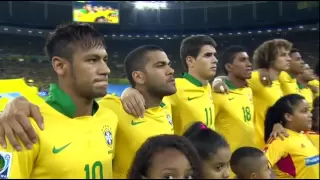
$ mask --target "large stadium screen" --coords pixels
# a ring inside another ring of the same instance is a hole
[[[119,24],[119,4],[118,2],[98,1],[73,1],[73,21],[78,22],[96,23],[111,24]]]

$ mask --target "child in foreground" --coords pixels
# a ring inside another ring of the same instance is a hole
[[[206,179],[226,179],[230,177],[229,163],[231,156],[231,152],[228,144],[226,140],[220,135],[216,132],[211,129],[206,127],[202,122],[197,122],[192,124],[190,128],[185,131],[184,136],[193,144],[196,149],[202,160],[204,177]]]
[[[267,144],[264,151],[266,156],[270,163],[271,167],[275,170],[276,178],[312,179],[319,179],[319,151],[303,132],[312,128],[312,115],[309,110],[309,105],[305,98],[297,94],[290,94],[282,97],[267,111],[265,123],[265,141]],[[268,140],[273,127],[274,123],[281,123],[288,133],[289,137],[284,139],[283,141],[277,138],[275,139],[272,138]]]
[[[149,138],[140,148],[137,152],[130,169],[127,178],[130,179],[200,179],[203,177],[202,172],[202,165],[201,160],[196,151],[190,142],[185,138],[181,136],[173,135],[160,135]]]
[[[232,171],[236,174],[237,179],[271,179],[271,171],[269,165],[269,163],[267,159],[262,151],[256,148],[252,147],[242,147],[233,152],[233,153],[231,157],[231,161],[230,162]]]

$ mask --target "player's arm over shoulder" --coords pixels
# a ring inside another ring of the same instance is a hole
[[[0,146],[0,168],[1,166],[0,175],[0,179],[23,179],[30,178],[34,165],[39,153],[39,144],[34,144],[32,149],[28,150],[24,147],[21,151],[16,151],[9,142],[8,144],[7,142],[7,148],[5,149]],[[37,134],[41,133],[35,121],[36,120],[30,119],[31,123]],[[20,144],[24,144],[21,141]],[[8,139],[5,140],[8,142]],[[41,137],[40,140],[41,142]]]
[[[274,139],[275,138],[270,138],[267,143],[265,148],[263,150],[267,158],[271,165],[272,166],[274,166],[281,158],[285,156],[287,152],[286,148],[288,143],[286,142],[288,141],[287,139],[283,140],[283,141],[278,138]]]
[[[258,71],[254,71],[253,73],[252,71],[252,75],[251,78],[247,80],[249,87],[254,91],[260,90],[259,89],[264,87],[260,81],[260,75]]]
[[[123,109],[122,104],[120,98],[115,95],[110,95],[108,94],[98,101],[99,106],[102,106],[103,108],[107,108],[114,112],[115,114],[119,114]]]
[[[212,100],[213,102],[216,115],[218,114],[218,113],[221,109],[222,108],[226,105],[225,102],[226,104],[226,100],[228,96],[228,94],[224,94],[220,93],[212,92]]]

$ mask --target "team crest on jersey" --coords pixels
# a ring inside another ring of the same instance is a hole
[[[2,152],[0,152],[0,179],[8,179],[9,177],[9,175],[12,163],[12,153]]]
[[[106,125],[104,126],[103,127],[102,131],[105,138],[106,142],[108,146],[108,147],[112,147],[113,143],[112,131],[110,127]]]
[[[167,113],[167,118],[169,123],[171,124],[169,125],[173,125],[172,119],[170,115],[168,114]]]

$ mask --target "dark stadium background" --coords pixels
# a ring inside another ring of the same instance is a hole
[[[168,9],[152,10],[135,10],[133,3],[128,1],[112,1],[119,3],[120,25],[94,24],[105,36],[110,60],[111,73],[109,92],[119,94],[126,85],[123,72],[123,60],[126,54],[134,48],[143,44],[155,44],[164,48],[172,62],[177,75],[182,72],[179,54],[179,46],[182,39],[188,36],[198,34],[206,34],[212,36],[218,44],[218,53],[230,45],[241,45],[246,47],[250,53],[263,41],[274,38],[284,38],[294,43],[294,46],[300,50],[305,61],[313,67],[319,59],[319,1],[188,1],[167,1]],[[57,24],[72,21],[72,1],[0,1],[0,79],[24,77],[28,81],[33,81],[44,96],[47,92],[49,83],[55,80],[50,63],[43,53],[45,39]]]

